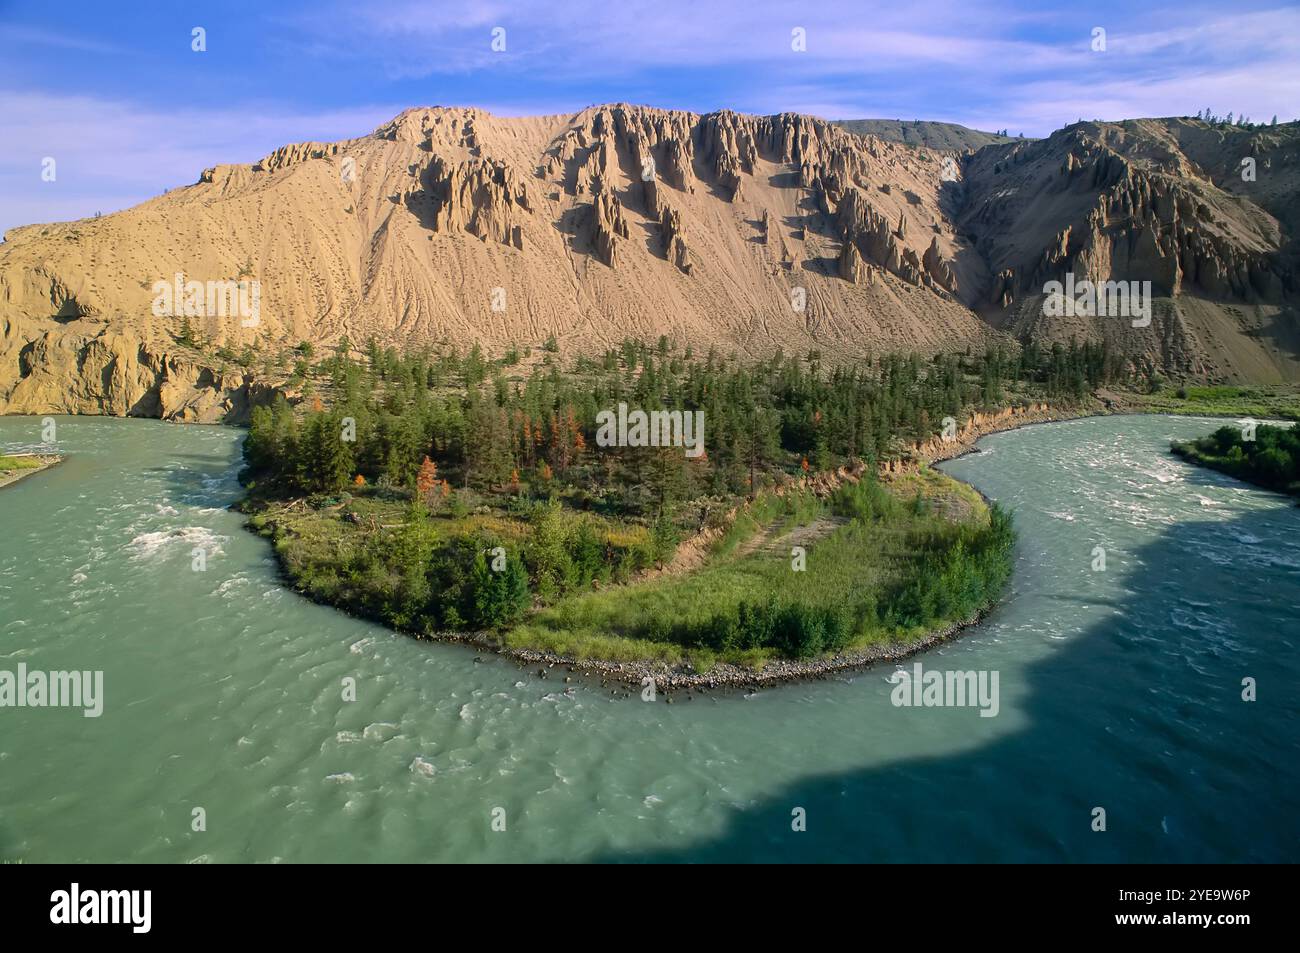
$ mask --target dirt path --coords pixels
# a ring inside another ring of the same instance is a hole
[[[779,521],[775,521],[753,536],[737,549],[734,558],[741,558],[753,554],[761,549],[773,553],[783,552],[794,546],[806,546],[829,535],[849,520],[840,517],[823,516],[807,524],[791,528],[782,533]]]
[[[787,551],[791,546],[806,546],[830,535],[842,526],[849,522],[847,518],[832,516],[823,516],[806,525],[795,527],[784,535],[774,540],[770,548],[775,551],[783,550]]]
[[[736,548],[727,560],[739,560],[762,550],[775,554],[786,552],[793,546],[806,546],[829,535],[849,521],[841,517],[823,516],[808,524],[783,531],[782,521],[776,520],[764,527]],[[702,568],[708,560],[711,544],[723,535],[724,529],[703,531],[680,544],[673,558],[668,564],[641,577],[643,581],[661,577],[685,574]]]
[[[1009,408],[996,413],[972,415],[954,440],[946,441],[936,438],[907,448],[902,458],[885,463],[878,470],[884,480],[917,471],[919,463],[932,464],[969,452],[981,436],[1030,424],[1066,419],[1087,415],[1089,411],[1058,411],[1042,402],[1023,407]],[[793,528],[783,536],[779,535],[780,521],[772,523],[738,546],[731,558],[742,558],[766,547],[773,551],[797,545],[806,545],[830,534],[847,520],[835,517],[822,517],[805,526]],[[729,513],[728,526],[703,530],[681,543],[669,562],[638,577],[639,582],[696,571],[707,563],[712,545],[723,536],[741,510]],[[864,470],[860,465],[810,475],[776,489],[777,495],[806,488],[824,499],[845,482],[857,482]],[[945,500],[945,515],[957,522],[970,514],[959,501]]]

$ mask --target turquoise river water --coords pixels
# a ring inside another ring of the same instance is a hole
[[[69,708],[0,707],[0,860],[157,862],[638,860],[1029,861],[1295,861],[1300,855],[1300,511],[1292,501],[1187,465],[1168,454],[1168,441],[1209,432],[1215,421],[1136,416],[1079,420],[998,434],[944,468],[1014,509],[1021,537],[1014,580],[1003,604],[960,639],[920,657],[926,668],[999,672],[999,714],[985,718],[974,708],[907,708],[890,703],[892,665],[824,681],[667,704],[611,697],[596,684],[567,685],[460,646],[422,643],[308,602],[280,585],[270,549],[233,511],[241,430],[102,418],[56,418],[63,464],[0,491],[0,669],[103,671],[104,712],[96,719]],[[0,418],[0,450],[38,449],[39,418]],[[356,678],[357,700],[343,701],[344,678]],[[1106,809],[1106,831],[1093,831],[1093,808]],[[191,568],[196,546],[208,553],[206,571]],[[791,830],[796,807],[806,812],[806,831]],[[1242,700],[1245,678],[1255,679],[1256,701]],[[206,831],[191,829],[196,807],[206,812]],[[1096,546],[1105,548],[1106,569],[1094,571]]]

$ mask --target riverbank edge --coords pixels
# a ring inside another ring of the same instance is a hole
[[[304,599],[420,642],[461,645],[478,651],[489,652],[524,669],[537,669],[533,674],[545,679],[556,668],[568,675],[590,680],[599,679],[602,688],[612,683],[628,689],[644,689],[652,685],[656,693],[743,690],[824,679],[852,671],[864,670],[883,663],[899,661],[953,639],[968,627],[978,624],[1001,603],[1000,599],[984,607],[976,616],[936,629],[905,643],[894,642],[810,660],[771,659],[759,670],[720,661],[706,672],[696,672],[688,663],[675,665],[648,659],[618,661],[568,656],[533,648],[516,648],[503,644],[500,634],[490,631],[471,632],[448,630],[427,634],[397,628],[344,605],[318,600],[300,588],[289,574],[278,552],[274,555],[281,584]],[[244,529],[268,540],[272,537],[245,521]]]
[[[42,464],[38,467],[18,470],[0,475],[0,490],[13,485],[29,476],[43,472],[63,462],[67,458],[60,454],[34,454],[8,454],[8,456],[29,456],[37,458]]]
[[[1202,455],[1194,446],[1194,441],[1176,441],[1171,444],[1171,453],[1184,461],[1197,467],[1217,473],[1264,492],[1272,493],[1296,501],[1296,505],[1300,507],[1300,489],[1294,489],[1290,491],[1277,489],[1231,471]]]
[[[824,679],[886,663],[897,662],[951,640],[970,627],[981,622],[1002,603],[1000,597],[972,617],[929,632],[911,641],[874,645],[857,651],[809,660],[771,659],[758,670],[719,661],[706,672],[696,672],[687,665],[675,665],[647,659],[618,661],[567,656],[531,648],[516,648],[504,645],[496,633],[448,631],[426,634],[397,629],[338,604],[314,600],[295,583],[277,552],[278,575],[288,588],[310,601],[341,611],[418,641],[457,644],[492,653],[528,669],[537,668],[535,674],[544,678],[557,667],[569,675],[588,679],[599,678],[603,687],[613,682],[626,688],[646,689],[652,684],[656,693],[743,690]],[[975,452],[975,446],[982,437],[1035,425],[1113,414],[1097,407],[1055,409],[1037,404],[966,430],[951,440],[914,446],[905,460],[893,462],[879,471],[884,478]],[[245,529],[264,538],[272,538],[245,521]]]
[[[447,631],[429,635],[397,629],[356,613],[345,606],[314,600],[296,585],[276,553],[280,577],[291,590],[309,600],[376,624],[417,641],[460,645],[492,653],[544,678],[559,668],[566,675],[599,680],[602,687],[621,684],[625,689],[654,687],[655,693],[740,691],[825,679],[907,659],[958,637],[965,630],[980,623],[1002,603],[1001,597],[971,618],[928,633],[910,642],[873,646],[858,651],[804,661],[772,658],[759,671],[727,663],[716,663],[707,673],[652,660],[620,661],[578,658],[535,649],[505,647],[494,633]],[[1145,410],[1118,403],[1109,405],[1097,399],[1076,408],[1052,408],[1040,404],[1028,406],[965,430],[949,441],[935,440],[910,448],[904,458],[881,466],[882,478],[957,459],[979,451],[976,444],[984,437],[1047,424],[1099,417],[1138,416],[1183,416],[1234,419],[1237,415],[1198,413],[1173,414],[1163,410]],[[976,491],[987,504],[991,500],[971,484],[946,474]],[[245,522],[245,528],[258,535],[264,535]]]

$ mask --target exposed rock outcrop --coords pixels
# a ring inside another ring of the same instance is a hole
[[[943,258],[939,246],[937,237],[934,237],[926,251],[922,260],[925,271],[934,282],[946,291],[954,294],[957,290],[957,280],[951,267]]]
[[[1134,134],[1129,124],[1080,123],[1037,143],[993,147],[975,158],[974,189],[980,196],[964,217],[963,228],[981,235],[980,245],[999,272],[1015,271],[1016,287],[994,286],[991,293],[995,303],[1009,291],[1015,296],[1041,292],[1043,284],[1072,272],[1078,280],[1150,281],[1156,294],[1177,295],[1187,286],[1215,298],[1277,303],[1295,282],[1294,263],[1279,256],[1280,224],[1265,212],[1231,198],[1165,135],[1154,140]],[[1043,239],[1033,260],[1023,257],[1024,242],[1011,244],[1008,234],[1043,232],[1039,207],[1055,207],[1071,217]],[[1173,131],[1207,138],[1203,123],[1178,119]],[[1028,198],[1043,193],[1054,196],[1050,200]]]
[[[661,226],[664,242],[666,258],[679,270],[689,275],[692,269],[691,258],[683,237],[683,233],[680,211],[665,206],[662,211]]]
[[[841,278],[854,284],[860,284],[864,277],[864,262],[855,244],[851,240],[843,243],[837,264],[838,273]]]
[[[253,165],[253,171],[273,172],[312,159],[318,159],[338,154],[341,147],[340,143],[307,142],[284,145]]]
[[[426,212],[433,231],[447,233],[463,232],[519,248],[523,248],[522,225],[532,210],[527,183],[504,162],[494,162],[479,158],[455,164],[436,156],[419,174],[418,184],[409,188],[405,195],[407,203]]]
[[[253,406],[270,402],[278,388],[245,372],[219,370],[195,356],[169,352],[128,335],[105,330],[92,337],[53,328],[23,346],[19,363],[21,377],[3,390],[7,413],[103,414],[150,417],[183,422],[212,423],[247,423]]]
[[[157,280],[252,281],[261,285],[261,321],[252,335],[228,320],[203,329],[214,344],[282,356],[302,339],[326,348],[343,337],[401,347],[477,339],[489,349],[529,343],[553,328],[564,345],[598,351],[632,335],[666,333],[755,355],[818,348],[844,360],[892,349],[931,353],[1032,337],[1046,343],[1091,338],[1167,371],[1264,380],[1300,378],[1300,332],[1291,316],[1300,286],[1300,124],[1248,130],[1179,119],[1077,124],[1042,141],[998,141],[964,157],[857,134],[810,116],[689,113],[612,103],[561,116],[503,118],[464,108],[412,108],[357,140],[289,144],[250,165],[211,165],[195,183],[102,218],[13,228],[0,246],[0,410],[149,413],[207,420],[241,412],[243,377],[176,346],[181,319],[175,310],[153,308]],[[1150,281],[1156,301],[1146,328],[1100,319],[1042,320],[1043,285],[1070,272],[1080,279]],[[789,308],[789,289],[799,285],[816,307],[801,314]],[[1242,156],[1255,160],[1256,178],[1242,178]],[[960,161],[961,189],[945,180]],[[499,289],[510,307],[488,307]]]
[[[593,235],[592,241],[596,257],[605,264],[615,268],[618,252],[618,238],[627,239],[630,233],[618,198],[608,191],[601,191],[597,195],[592,207]]]
[[[663,203],[661,198],[657,180],[652,177],[642,182],[644,208],[648,217],[657,221],[661,220],[666,207]]]

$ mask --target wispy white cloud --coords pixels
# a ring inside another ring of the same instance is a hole
[[[567,2],[467,3],[445,12],[421,3],[358,5],[351,0],[338,0],[323,9],[280,19],[297,33],[285,39],[317,54],[375,59],[404,76],[434,75],[508,63],[535,73],[618,75],[647,68],[724,67],[737,64],[766,62],[791,55],[791,30],[805,30],[808,58],[828,65],[856,63],[881,55],[924,60],[956,55],[969,62],[999,54],[1038,55],[1034,44],[1006,41],[1001,51],[989,48],[990,22],[1009,28],[1033,18],[1000,3],[972,4],[936,1],[886,7],[834,2],[799,8],[781,0],[756,0],[672,5],[661,0],[628,0],[614,5],[603,0],[571,0]],[[506,30],[506,51],[492,51],[492,29]],[[907,31],[918,22],[943,27],[928,33]]]
[[[934,0],[887,5],[830,2],[802,7],[772,0],[692,4],[688,14],[659,0],[633,0],[613,6],[602,0],[572,0],[566,3],[466,4],[435,15],[422,3],[362,7],[345,0],[330,17],[298,17],[286,42],[302,44],[319,55],[374,59],[394,79],[476,74],[505,83],[561,83],[618,90],[639,79],[671,88],[679,106],[683,77],[707,74],[735,97],[724,105],[767,111],[841,109],[861,115],[875,103],[900,101],[904,113],[933,119],[936,103],[957,112],[995,116],[994,126],[1031,124],[1030,134],[1043,134],[1077,117],[1051,110],[1090,101],[1086,114],[1112,109],[1134,110],[1130,115],[1185,112],[1250,92],[1238,106],[1259,113],[1290,110],[1283,98],[1300,76],[1300,9],[1291,6],[1233,12],[1192,2],[1080,12],[1045,7],[1026,10],[1007,3],[965,3]],[[507,30],[507,51],[498,55],[490,49],[491,30],[498,25]],[[1105,53],[1090,49],[1094,21],[1108,30]],[[790,50],[791,29],[806,30],[807,52]],[[1234,84],[1216,92],[1206,87],[1221,78]],[[1250,89],[1236,78],[1257,77]],[[1072,84],[1075,92],[1062,97],[1060,87]],[[1195,100],[1171,95],[1181,88]]]
[[[1070,40],[1053,42],[943,35],[911,29],[888,32],[889,42],[874,46],[869,61],[854,69],[809,59],[795,80],[747,90],[745,108],[758,111],[789,109],[843,117],[925,118],[1043,135],[1080,117],[1113,119],[1189,114],[1207,106],[1220,114],[1245,111],[1259,121],[1277,114],[1284,120],[1296,118],[1300,98],[1300,8],[1205,18],[1196,25],[1153,31],[1128,31],[1122,21],[1108,29],[1105,52],[1090,49],[1090,30],[1082,29]],[[838,51],[866,48],[868,36],[849,32],[836,39]],[[908,78],[905,84],[876,81],[891,76]]]
[[[5,63],[2,52],[19,48],[80,53],[124,73],[138,57],[106,59],[143,43],[135,34],[81,32],[9,23],[0,37],[0,227],[119,207],[195,179],[202,168],[221,162],[249,162],[289,141],[357,136],[416,103],[474,105],[505,115],[571,112],[597,102],[624,100],[703,111],[725,107],[751,112],[804,111],[831,118],[933,119],[1041,136],[1079,117],[1113,119],[1191,113],[1208,106],[1216,112],[1294,119],[1300,98],[1300,7],[1243,0],[1232,11],[1208,0],[1160,0],[1139,7],[1126,0],[1096,0],[1088,7],[1016,4],[1005,0],[937,0],[871,5],[846,0],[800,5],[783,0],[631,0],[613,5],[606,0],[364,3],[348,0],[287,1],[259,12],[238,55],[215,51],[201,65],[215,76],[266,76],[267,100],[248,99],[247,84],[237,84],[218,108],[200,108],[194,61],[172,71],[185,91],[132,78],[110,96],[24,89],[22,72],[58,58],[41,53]],[[39,164],[44,155],[59,159],[58,185],[40,183]],[[1108,30],[1104,53],[1088,48],[1094,23]],[[791,29],[806,29],[807,52],[791,50]],[[491,51],[492,29],[506,29],[506,52]]]
[[[329,141],[362,136],[401,111],[401,106],[377,106],[305,113],[278,107],[208,110],[193,108],[166,112],[88,96],[61,96],[0,90],[0,140],[9,144],[0,157],[0,231],[17,225],[79,217],[117,210],[161,193],[164,189],[194,183],[203,169],[219,163],[251,163],[287,142],[314,140]],[[42,180],[42,163],[47,157],[55,159],[56,177],[52,183]]]
[[[81,35],[65,30],[52,30],[20,24],[6,24],[3,29],[3,44],[8,47],[14,47],[22,45],[74,51],[88,53],[120,55],[126,52],[124,48],[97,38]]]

